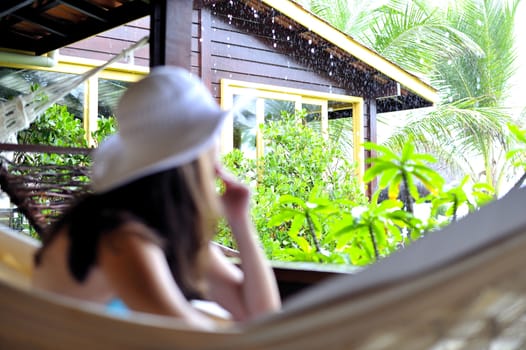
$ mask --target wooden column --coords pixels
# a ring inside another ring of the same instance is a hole
[[[192,38],[191,33],[193,4],[193,0],[160,0],[152,2],[152,8],[150,28],[150,67],[161,65],[172,65],[181,67],[191,70],[191,42]]]

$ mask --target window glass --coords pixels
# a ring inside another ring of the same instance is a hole
[[[105,117],[114,116],[118,101],[130,83],[128,82],[119,81],[115,80],[99,79],[98,96],[98,115]]]
[[[287,100],[257,97],[252,98],[241,95],[233,95],[234,105],[237,105],[234,115],[233,146],[242,151],[247,158],[254,159],[258,157],[263,150],[263,141],[260,132],[259,125],[269,121],[280,120],[282,112],[293,113],[294,111],[295,102]]]
[[[318,125],[322,118],[322,105],[317,104],[303,103],[302,106],[302,110],[304,110],[305,114],[305,121],[308,123],[313,123],[311,122],[317,123],[318,123]]]
[[[237,109],[233,117],[234,119],[234,131],[233,135],[234,139],[234,148],[240,149],[246,157],[253,159],[256,158],[256,134],[257,130],[256,109],[256,98],[246,101],[242,96],[234,95],[234,105],[243,99],[243,106]]]
[[[285,112],[286,113],[294,113],[295,107],[295,102],[293,101],[277,99],[265,99],[264,108],[264,114],[266,122],[271,121],[278,120],[281,118],[281,114]]]
[[[347,102],[333,101],[329,101],[328,108],[328,121],[330,134],[333,139],[337,141],[340,148],[344,153],[348,160],[354,160],[354,151],[353,142],[354,138],[353,127],[353,111],[352,104]]]
[[[300,110],[304,117],[303,123],[330,140],[332,145],[341,148],[349,161],[356,162],[357,175],[362,174],[364,169],[363,154],[363,100],[359,97],[325,93],[307,90],[291,89],[275,86],[224,79],[220,82],[222,86],[221,106],[232,111],[233,119],[232,127],[224,129],[222,136],[222,151],[226,153],[233,149],[240,149],[247,158],[256,159],[265,153],[266,142],[260,128],[261,124],[274,120],[279,120],[284,112],[293,114]]]

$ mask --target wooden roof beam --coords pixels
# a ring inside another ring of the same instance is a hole
[[[79,0],[59,0],[59,2],[80,12],[92,18],[101,22],[108,22],[107,14],[106,11],[98,6],[92,4],[85,1]]]
[[[35,16],[28,12],[20,12],[20,11],[15,14],[11,15],[19,19],[19,20],[28,22],[38,26],[49,32],[62,37],[66,37],[67,33],[65,32],[64,28],[59,28],[57,22],[49,20]]]
[[[20,9],[33,3],[33,0],[27,0],[23,1],[15,0],[3,0],[1,4],[0,5],[0,18],[13,13]]]

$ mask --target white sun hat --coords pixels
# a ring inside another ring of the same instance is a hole
[[[214,98],[198,78],[183,68],[167,66],[152,68],[149,75],[130,86],[120,99],[116,112],[118,128],[117,133],[108,137],[94,152],[92,170],[92,189],[98,193],[105,192],[143,177],[191,162],[203,152],[211,148],[218,139],[222,124],[228,112],[221,110]]]

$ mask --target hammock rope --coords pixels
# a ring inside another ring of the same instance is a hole
[[[47,229],[76,198],[90,191],[89,180],[89,170],[88,166],[47,164],[32,165],[16,163],[0,156],[0,189],[8,195],[11,202],[26,219],[40,237],[44,237]],[[82,154],[89,149],[78,149]],[[69,154],[73,154],[72,149]]]
[[[93,68],[80,75],[65,80],[52,83],[45,87],[25,95],[21,95],[0,104],[0,142],[5,143],[13,142],[17,132],[25,129],[52,105],[85,81],[119,60],[148,43],[149,37],[145,37],[122,51],[118,54],[102,65]]]

